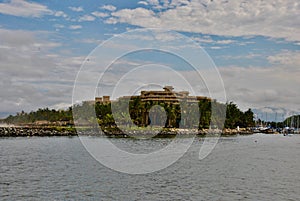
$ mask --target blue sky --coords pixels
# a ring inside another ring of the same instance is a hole
[[[174,0],[159,0],[125,1],[121,0],[87,1],[39,1],[7,0],[0,2],[0,42],[1,76],[6,78],[2,80],[2,105],[0,110],[3,114],[14,113],[23,109],[27,111],[33,110],[39,107],[49,107],[60,108],[71,104],[73,83],[77,73],[86,56],[102,42],[117,34],[138,28],[162,28],[176,31],[194,40],[210,55],[222,75],[228,100],[236,102],[244,109],[250,107],[263,109],[268,106],[269,113],[271,108],[289,108],[296,113],[300,108],[298,104],[300,97],[297,86],[300,84],[298,80],[299,73],[300,39],[300,6],[298,1],[288,0],[268,1],[242,1]]]

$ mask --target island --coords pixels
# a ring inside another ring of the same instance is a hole
[[[87,100],[63,110],[58,110],[46,108],[33,111],[28,113],[23,111],[1,120],[2,125],[6,125],[0,127],[0,137],[37,136],[59,136],[94,135],[100,135],[95,130],[95,123],[101,131],[101,135],[112,137],[128,137],[132,133],[140,133],[144,135],[154,133],[159,130],[157,136],[172,136],[179,133],[188,134],[192,132],[198,135],[205,135],[217,133],[224,135],[251,134],[255,131],[256,122],[254,120],[254,114],[250,108],[244,112],[239,109],[237,105],[232,102],[222,103],[208,97],[202,96],[190,96],[188,91],[174,91],[173,86],[165,86],[163,90],[141,91],[140,95],[130,96],[122,96],[115,100],[110,100],[110,96],[95,97],[95,100]],[[212,121],[212,106],[218,109],[225,111],[224,117],[216,115]],[[199,113],[199,117],[195,117],[188,121],[181,117]],[[149,127],[152,132],[149,133]]]

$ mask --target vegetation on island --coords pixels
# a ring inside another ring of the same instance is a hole
[[[20,125],[29,124],[54,124],[52,125],[59,124],[68,125],[73,124],[72,106],[67,109],[65,110],[58,110],[46,108],[42,109],[38,109],[37,111],[32,111],[28,113],[24,112],[25,111],[20,112],[13,116],[13,115],[8,116],[4,121],[5,123],[12,124]]]
[[[180,126],[184,128],[197,128],[201,130],[207,129],[211,126],[212,116],[212,103],[217,110],[226,107],[226,118],[222,120],[222,118],[218,119],[218,114],[213,120],[215,128],[228,128],[232,129],[237,128],[237,126],[245,128],[255,126],[254,115],[250,108],[244,112],[239,109],[237,105],[231,102],[225,104],[207,99],[200,100],[198,103],[194,103],[198,109],[199,117],[188,118],[192,120],[185,122],[181,121],[182,113],[183,112],[187,115],[195,115],[192,105],[187,105],[185,111],[181,111],[180,104],[175,104],[163,102],[153,101],[142,102],[138,97],[130,100],[128,106],[128,100],[123,100],[125,99],[107,103],[98,103],[93,104],[87,101],[64,110],[57,110],[45,108],[27,113],[23,111],[15,115],[11,115],[4,120],[6,123],[13,124],[41,125],[46,124],[55,125],[70,126],[74,125],[73,118],[79,120],[83,124],[82,126],[97,122],[102,129],[118,129],[116,125],[135,125],[139,127],[146,127],[150,125],[154,125],[161,122],[167,122],[163,126],[166,128],[177,128]],[[153,108],[160,111],[154,111],[154,115],[152,118],[150,112]],[[112,112],[112,105],[113,103],[114,112]],[[184,104],[192,104],[190,103],[181,103]],[[156,114],[166,114],[164,115],[158,115]],[[129,112],[123,112],[128,111],[129,106]]]
[[[300,124],[300,115],[293,115],[285,119],[282,123],[283,124],[282,127],[290,127],[299,128]]]

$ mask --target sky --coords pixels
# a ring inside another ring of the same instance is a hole
[[[299,113],[300,109],[299,103],[300,99],[299,87],[300,80],[300,3],[296,0],[245,0],[241,1],[231,0],[148,0],[136,1],[110,0],[68,1],[54,0],[50,1],[30,0],[5,0],[0,2],[0,58],[1,92],[0,118],[23,110],[27,112],[46,107],[58,109],[69,107],[72,103],[72,94],[75,80],[80,69],[91,53],[103,42],[126,32],[142,28],[151,28],[171,30],[191,39],[208,54],[214,63],[223,81],[227,102],[233,101],[243,110],[253,108],[259,117],[265,119],[267,115],[270,121],[276,112],[277,121],[286,116]],[[115,70],[143,59],[145,63],[161,62],[155,54],[146,57],[141,54],[134,57],[129,56],[120,61],[121,65],[115,65]],[[168,65],[179,65],[172,59],[168,59]],[[145,37],[141,40],[141,34],[138,41],[150,41]],[[147,70],[151,72],[151,65]],[[190,48],[191,55],[194,50]],[[104,66],[98,66],[104,70]],[[113,48],[123,48],[119,46]]]

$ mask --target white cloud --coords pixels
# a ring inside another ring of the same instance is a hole
[[[193,40],[200,43],[214,43],[214,40],[211,39],[211,37],[192,37]]]
[[[69,9],[75,12],[81,12],[85,10],[81,7],[68,7]]]
[[[78,21],[80,22],[85,21],[94,21],[95,19],[96,18],[90,15],[85,15],[81,17],[80,17]]]
[[[271,68],[249,67],[250,68],[236,67],[227,67],[219,68],[222,78],[224,82],[226,93],[229,100],[234,102],[244,109],[251,108],[261,108],[262,106],[279,107],[286,108],[291,110],[295,110],[299,109],[300,94],[299,94],[296,86],[300,86],[300,79],[299,81],[300,71],[298,70],[292,73],[286,68],[282,68],[282,66],[273,67]]]
[[[300,51],[292,51],[284,50],[286,51],[282,51],[282,52],[275,55],[269,56],[267,58],[270,63],[277,64],[277,65],[293,67],[296,69],[299,69],[300,67]]]
[[[61,45],[62,44],[42,39],[51,33],[41,32],[36,32],[17,30],[0,29],[1,46],[0,47],[0,70],[1,68],[0,75],[2,77],[0,81],[0,93],[6,95],[0,97],[1,104],[0,109],[1,112],[15,113],[15,112],[23,110],[27,111],[34,110],[41,107],[48,107],[52,108],[60,105],[67,104],[71,105],[72,86],[76,75],[76,73],[80,66],[72,61],[77,60],[71,57],[66,59],[61,55],[52,54],[53,49]]]
[[[180,31],[229,36],[248,36],[259,35],[277,38],[283,38],[290,41],[300,41],[300,25],[299,4],[292,0],[277,0],[276,3],[272,1],[248,0],[242,2],[232,0],[220,1],[192,0],[190,1],[173,1],[170,5],[166,5],[168,9],[156,12],[151,9],[157,7],[157,1],[148,1],[153,7],[148,9],[139,7],[134,9],[122,9],[111,13],[113,17],[105,22],[110,23],[126,23],[137,26],[155,28],[165,28]]]
[[[82,29],[82,26],[80,25],[70,25],[69,28],[70,29],[74,30],[81,29]]]
[[[212,46],[208,48],[212,49],[217,50],[219,49],[222,49],[224,47],[216,46]]]
[[[129,23],[131,24],[138,25],[140,21],[141,22],[144,21],[146,26],[150,26],[151,27],[156,26],[160,24],[160,20],[159,19],[155,17],[155,13],[153,11],[145,9],[146,8],[138,8],[134,9],[125,9],[115,12],[111,13],[111,15],[115,18],[112,18],[106,21],[108,23],[115,24],[119,22],[124,23]],[[136,20],[137,24],[135,24],[134,20],[135,22]]]
[[[100,8],[102,9],[110,11],[115,11],[116,9],[116,7],[112,5],[105,5]]]
[[[240,41],[236,43],[238,44],[237,45],[241,46],[245,46],[250,44],[254,44],[256,42],[252,41],[242,41],[244,42]]]
[[[56,24],[52,25],[56,28],[60,28],[58,29],[63,28],[65,27],[65,26],[61,24]]]
[[[200,43],[208,43],[219,44],[224,45],[228,44],[237,43],[235,42],[237,41],[228,39],[226,40],[214,40],[209,36],[205,36],[203,37],[192,37],[193,40]]]
[[[56,11],[54,15],[54,16],[58,17],[62,17],[67,18],[68,17],[67,14],[66,14],[62,11]]]
[[[28,2],[24,0],[11,0],[11,1],[4,3],[0,3],[0,13],[4,14],[9,15],[24,17],[40,17],[47,14],[53,14],[53,12],[47,8],[48,7],[41,4],[32,2]]]
[[[91,13],[93,14],[91,15],[95,15],[94,16],[102,18],[107,17],[110,15],[107,13],[96,11],[95,11]]]
[[[217,40],[216,43],[219,44],[231,44],[237,42],[233,40]]]
[[[104,41],[97,39],[87,38],[85,39],[79,40],[78,42],[90,44],[95,44],[96,45],[101,43],[102,42]]]
[[[149,4],[145,1],[140,1],[137,3],[143,5],[147,6]]]
[[[245,59],[251,59],[259,57],[264,57],[264,55],[260,54],[252,53],[248,53],[250,54],[236,55],[227,55],[217,56],[219,57],[227,60],[238,59],[236,60]]]
[[[105,23],[110,24],[114,24],[118,23],[118,20],[116,18],[112,17],[111,17],[107,19],[106,18]]]
[[[149,4],[152,5],[159,5],[159,1],[157,0],[148,0]]]

